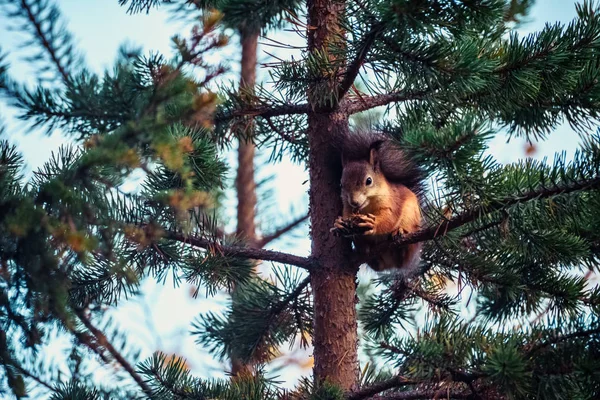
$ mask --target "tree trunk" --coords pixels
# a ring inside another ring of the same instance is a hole
[[[348,116],[336,113],[309,113],[308,120],[310,187],[309,203],[311,221],[312,255],[319,261],[319,267],[311,272],[311,285],[314,297],[314,335],[313,339],[315,363],[314,372],[317,383],[328,382],[339,386],[345,390],[351,390],[357,385],[358,373],[356,303],[356,269],[352,267],[350,261],[351,249],[349,241],[334,237],[329,231],[336,217],[341,215],[342,207],[340,196],[341,163],[339,155],[332,147],[332,137],[348,132]],[[344,2],[339,0],[308,0],[308,39],[309,51],[322,50],[334,42],[343,40],[343,33],[340,26],[340,19],[344,10]],[[309,93],[315,92],[309,89]]]
[[[256,228],[255,223],[257,199],[256,194],[256,186],[254,176],[254,163],[255,147],[250,134],[247,140],[240,136],[238,151],[238,164],[236,180],[236,189],[238,201],[237,212],[237,235],[244,238],[250,247],[254,247],[256,243]],[[240,32],[242,49],[240,89],[253,89],[256,81],[257,49],[259,32]],[[250,372],[250,366],[232,356],[232,374],[236,376]],[[246,130],[251,133],[253,129]]]

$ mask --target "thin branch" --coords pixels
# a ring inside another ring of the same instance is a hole
[[[502,219],[492,221],[479,227],[473,229],[461,235],[462,239],[466,239],[480,232],[482,232],[495,227],[501,224],[507,220],[504,216]]]
[[[534,319],[529,322],[530,327],[531,326],[535,325],[540,322],[543,318],[551,312],[553,308],[553,303],[549,302],[543,310],[538,313]],[[587,281],[593,273],[591,269],[585,274],[584,279]],[[581,298],[580,300],[585,304],[587,299],[585,298]],[[521,324],[517,324],[517,329],[520,328]]]
[[[152,368],[150,371],[152,372],[152,376],[159,382],[162,387],[168,388],[168,390],[178,398],[183,398],[181,399],[189,398],[189,394],[186,390],[184,385],[182,388],[178,388],[170,382],[163,377],[159,369]]]
[[[443,310],[447,312],[452,312],[452,310],[447,302],[451,299],[450,298],[446,299],[442,294],[430,293],[420,287],[407,283],[406,285],[409,290],[417,297],[428,303],[431,308],[434,309]]]
[[[290,115],[307,114],[311,112],[318,113],[328,113],[333,111],[332,107],[313,108],[307,103],[299,104],[288,104],[268,106],[248,106],[248,108],[241,108],[228,111],[215,115],[214,120],[215,124],[226,123],[237,117],[263,117],[268,122],[271,117]],[[369,96],[362,96],[358,99],[346,99],[338,108],[339,112],[350,115],[374,108],[398,102],[423,99],[426,95],[430,94],[433,90],[423,90],[414,92],[406,91]],[[287,140],[289,138],[283,137]]]
[[[350,115],[371,109],[376,107],[383,106],[393,103],[405,101],[422,99],[431,91],[418,91],[416,92],[404,91],[382,94],[371,96],[361,96],[360,98],[347,103],[340,109],[344,112]]]
[[[506,74],[526,67],[534,62],[547,57],[553,53],[556,49],[560,47],[560,43],[554,42],[549,46],[537,52],[530,52],[521,60],[517,63],[512,65],[510,63],[497,67],[493,72],[497,74]],[[575,52],[590,44],[592,40],[589,36],[584,35],[573,45],[568,47],[571,52]]]
[[[265,247],[266,245],[292,230],[302,223],[308,219],[309,215],[307,214],[293,221],[287,225],[279,228],[270,234],[264,236],[258,243],[258,247],[261,248]]]
[[[294,290],[274,307],[271,311],[277,313],[282,311],[287,305],[287,304],[296,299],[309,284],[311,280],[309,275],[301,282],[298,285]]]
[[[55,392],[56,390],[52,385],[46,382],[39,377],[20,366],[15,364],[11,364],[11,367],[15,368],[17,370],[23,375],[33,380],[37,383],[45,387],[52,392]]]
[[[439,224],[428,227],[407,235],[394,237],[394,242],[398,245],[406,245],[431,240],[437,237],[444,236],[449,232],[458,228],[477,219],[483,215],[509,207],[520,203],[547,198],[562,194],[565,194],[577,191],[590,190],[600,187],[600,177],[596,177],[592,179],[577,181],[573,183],[559,186],[558,185],[553,188],[544,188],[527,192],[519,196],[511,196],[495,202],[487,206],[478,206],[471,210],[458,215],[448,220],[443,221]]]
[[[344,78],[339,87],[337,97],[339,102],[341,102],[343,98],[354,83],[366,58],[376,39],[380,36],[384,29],[385,24],[382,22],[378,22],[372,26],[371,30],[367,33],[363,39],[358,53],[352,62],[351,62],[346,70]]]
[[[75,336],[79,343],[86,346],[97,355],[101,359],[103,363],[109,365],[111,361],[97,343],[93,342],[96,340],[90,334],[83,332],[78,331],[74,329],[71,329],[71,333]]]
[[[313,110],[308,103],[303,103],[301,104],[289,104],[270,106],[266,106],[250,107],[223,113],[215,116],[214,121],[216,124],[228,122],[230,120],[236,117],[248,116],[249,117],[255,117],[260,116],[266,118],[286,115],[305,114]]]
[[[223,227],[217,225],[216,217],[211,217],[208,213],[200,209],[200,207],[195,207],[191,215],[192,222],[195,222],[196,226],[200,229],[205,231],[209,230],[211,235],[218,239],[222,239],[226,237],[226,233]]]
[[[303,281],[298,284],[298,286],[283,299],[273,306],[269,311],[267,323],[264,326],[264,328],[258,337],[262,338],[266,336],[273,322],[276,321],[276,317],[285,310],[288,305],[293,301],[298,298],[304,289],[309,285],[311,280],[310,275],[303,280]],[[260,342],[257,339],[256,343]]]
[[[100,345],[104,347],[112,356],[129,374],[147,396],[152,398],[153,394],[153,391],[137,373],[130,364],[114,347],[105,334],[93,325],[82,309],[76,309],[75,311],[77,316],[97,340],[98,344],[92,342],[86,343],[91,347],[96,347],[92,349],[96,352],[101,350],[97,348]]]
[[[591,329],[582,331],[578,331],[563,335],[557,335],[552,337],[545,341],[531,347],[527,353],[528,358],[533,355],[533,354],[542,349],[551,345],[555,344],[571,339],[588,336],[596,334],[600,334],[600,328]]]
[[[289,104],[267,106],[248,106],[248,108],[243,108],[231,110],[215,115],[214,120],[215,124],[226,123],[237,117],[264,117],[268,122],[268,118],[287,115],[307,114],[311,112],[318,113],[329,113],[334,110],[330,107],[313,108],[307,103]],[[431,94],[434,90],[430,90],[414,91],[403,91],[370,96],[363,96],[357,99],[348,99],[338,106],[339,113],[351,115],[374,108],[398,102],[423,99],[427,95]]]
[[[33,26],[38,37],[42,45],[47,51],[50,57],[63,79],[64,83],[70,83],[70,77],[64,66],[62,65],[54,47],[53,47],[44,33],[42,27],[42,22],[37,19],[32,10],[30,5],[25,0],[21,0],[21,5],[25,10],[27,14],[27,17]]]
[[[189,244],[190,245],[206,249],[215,249],[225,255],[230,256],[266,261],[270,261],[297,266],[302,268],[308,270],[315,266],[315,260],[308,257],[303,257],[275,251],[253,248],[220,244],[204,238],[189,236],[177,232],[167,231],[165,238]]]
[[[413,390],[380,397],[377,400],[417,400],[442,399],[446,400],[459,399],[467,399],[472,398],[472,394],[459,391],[454,391],[447,389],[442,389],[436,390],[427,389],[423,390]]]
[[[275,125],[272,121],[270,117],[264,117],[263,115],[263,118],[271,129],[272,130],[276,133],[283,139],[289,143],[292,144],[297,144],[297,140],[294,136],[290,136],[288,133],[284,132]]]
[[[385,381],[375,383],[360,390],[356,392],[350,393],[347,396],[347,400],[361,400],[366,399],[384,391],[394,388],[396,388],[408,385],[415,384],[416,382],[408,380],[408,379],[402,376],[396,376],[392,378]]]

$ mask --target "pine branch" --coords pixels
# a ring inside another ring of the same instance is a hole
[[[300,104],[289,104],[270,106],[249,107],[242,109],[229,111],[215,116],[214,120],[215,124],[224,123],[228,122],[232,119],[238,117],[258,117],[258,116],[266,118],[287,115],[305,114],[313,110],[308,103],[302,103]]]
[[[374,108],[387,105],[393,103],[412,100],[418,100],[424,98],[430,91],[424,91],[412,92],[400,91],[402,92],[389,93],[371,96],[362,96],[358,99],[351,101],[341,108],[342,111],[350,115],[354,114]]]
[[[243,258],[248,258],[257,260],[278,262],[285,264],[294,265],[307,270],[311,270],[315,265],[315,260],[308,257],[303,257],[275,251],[236,246],[224,245],[216,243],[210,240],[198,237],[187,236],[181,233],[171,231],[167,231],[165,237],[172,240],[190,244],[190,245],[206,249],[214,249],[224,255]]]
[[[129,374],[148,397],[152,398],[153,392],[151,389],[137,373],[129,363],[114,347],[105,334],[93,325],[82,309],[76,309],[75,311],[77,316],[96,339],[113,357]],[[91,342],[87,345],[96,347],[97,345]],[[96,349],[95,351],[100,349]]]
[[[508,63],[495,68],[494,73],[499,74],[508,74],[517,70],[525,68],[534,63],[547,58],[561,48],[561,43],[558,41],[554,41],[543,47],[540,50],[529,53],[520,60],[518,60],[512,64]],[[577,41],[571,45],[570,43],[567,48],[572,54],[574,54],[589,46],[598,38],[589,35],[592,31],[586,31],[585,33],[581,34]],[[564,36],[568,36],[570,29],[568,27],[563,33]]]
[[[99,357],[104,364],[109,365],[111,361],[102,350],[98,344],[94,343],[94,340],[91,335],[83,332],[80,332],[74,329],[71,329],[71,332],[75,337],[79,343],[84,345],[87,347]]]
[[[600,328],[586,330],[573,332],[569,334],[560,335],[556,335],[543,342],[531,347],[527,353],[527,356],[530,357],[535,353],[540,350],[546,347],[565,341],[572,339],[577,338],[588,336],[596,334],[600,334]]]
[[[385,396],[378,397],[378,400],[418,400],[441,399],[449,400],[458,399],[469,399],[473,398],[473,394],[443,389],[435,390],[425,389],[420,390],[413,390]]]
[[[25,11],[28,19],[33,27],[40,43],[47,52],[62,78],[64,83],[68,83],[70,80],[70,76],[57,53],[57,50],[46,35],[42,26],[42,21],[39,20],[33,11],[30,4],[25,0],[21,0],[21,5]]]
[[[291,302],[298,298],[304,289],[309,285],[311,281],[311,277],[307,276],[303,281],[298,284],[298,286],[283,299],[274,305],[269,311],[267,319],[268,323],[264,324],[264,329],[258,337],[263,338],[268,334],[272,324],[276,321],[278,316],[282,313]]]
[[[198,336],[197,342],[209,348],[210,352],[221,358],[234,356],[244,362],[260,363],[265,362],[278,352],[279,347],[286,342],[291,343],[298,332],[304,334],[306,325],[308,321],[308,316],[312,315],[309,303],[305,301],[308,294],[305,289],[310,283],[311,277],[307,276],[299,283],[295,278],[287,283],[284,290],[278,289],[274,284],[266,283],[261,279],[257,279],[246,285],[239,286],[234,294],[230,308],[226,315],[218,316],[212,313],[201,317],[194,327],[192,334]]]
[[[171,393],[179,398],[184,399],[189,398],[189,395],[184,388],[180,388],[174,385],[171,381],[164,378],[159,369],[152,368],[147,372],[150,372],[152,377],[163,387],[167,389]]]
[[[25,369],[21,366],[14,364],[10,365],[19,371],[19,373],[33,380],[42,386],[46,387],[49,391],[54,392],[57,390],[51,385],[37,376]]]
[[[337,96],[339,104],[353,84],[360,71],[361,68],[368,54],[376,40],[384,30],[385,25],[382,21],[373,25],[370,31],[366,34],[361,43],[359,52],[354,59],[349,65],[345,73],[344,78],[339,87]]]
[[[408,380],[408,379],[402,376],[394,376],[394,377],[385,381],[375,383],[360,390],[356,392],[347,395],[347,400],[363,400],[387,390],[394,388],[402,387],[408,385],[415,384],[416,382]]]
[[[169,1],[157,0],[119,0],[119,5],[123,6],[129,3],[128,10],[127,8],[127,13],[132,14],[143,12],[150,13],[151,8],[159,6],[161,2],[167,2]],[[196,2],[190,1],[185,2],[188,3],[194,3]]]
[[[251,107],[232,110],[218,114],[214,117],[214,123],[219,124],[226,123],[237,117],[263,117],[272,129],[290,143],[295,142],[287,134],[283,135],[278,129],[274,129],[268,118],[280,116],[306,114],[310,112],[321,113],[327,113],[333,110],[331,107],[323,107],[314,109],[307,103],[301,103],[299,104],[290,104],[267,106]],[[338,107],[339,113],[351,115],[377,107],[399,102],[422,99],[427,95],[431,93],[431,89],[422,91],[410,92],[405,91],[369,96],[361,96],[360,98],[351,100],[349,99]]]
[[[542,311],[538,313],[534,319],[528,324],[532,325],[535,325],[551,311],[553,307],[553,303],[549,303]],[[590,270],[585,274],[584,278],[587,282],[592,275],[594,271]],[[581,300],[584,304],[589,305],[589,298],[582,298]]]
[[[275,125],[272,121],[270,117],[264,117],[263,115],[264,120],[268,123],[267,124],[271,129],[271,130],[277,134],[284,140],[291,144],[297,144],[297,141],[298,142],[294,136],[289,136],[291,135],[285,132],[284,132]]]
[[[208,230],[212,236],[218,239],[224,239],[227,235],[225,229],[221,226],[217,224],[217,221],[206,212],[197,207],[192,214],[192,222],[200,229],[204,230],[204,231]]]
[[[576,181],[570,184],[562,185],[557,185],[552,188],[543,188],[527,192],[519,196],[510,196],[486,206],[478,206],[471,210],[458,215],[437,225],[432,226],[404,236],[399,235],[393,238],[396,244],[401,246],[431,240],[437,237],[444,236],[449,232],[469,223],[474,221],[484,215],[507,208],[514,205],[534,200],[538,200],[551,197],[562,194],[566,194],[578,191],[592,190],[600,187],[600,176],[592,179]]]
[[[257,244],[260,249],[266,246],[266,245],[292,230],[302,223],[308,219],[309,215],[307,214],[293,221],[287,225],[279,228],[270,234],[264,236]]]
[[[443,66],[443,64],[433,62],[431,58],[425,57],[419,54],[405,49],[390,39],[391,38],[384,37],[382,40],[385,46],[387,47],[395,53],[403,58],[403,59],[412,63],[417,63],[427,67],[428,68],[439,71],[443,73],[448,76],[451,76],[460,72],[450,68],[452,67]]]
[[[271,314],[276,315],[283,311],[288,304],[296,299],[310,283],[311,279],[309,275],[287,296],[271,309]]]
[[[406,285],[410,292],[427,303],[428,303],[431,308],[439,310],[443,310],[447,312],[452,312],[450,305],[451,298],[447,298],[442,294],[433,292],[433,294],[422,288],[407,282]]]

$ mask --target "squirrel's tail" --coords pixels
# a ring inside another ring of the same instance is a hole
[[[404,253],[402,263],[400,268],[408,274],[411,275],[418,269],[420,263],[420,259],[422,247],[422,243],[418,243],[410,244],[404,248]]]
[[[400,273],[407,277],[412,276],[417,273],[420,262],[421,251],[422,247],[422,243],[414,243],[397,249],[394,244],[390,244],[389,249],[380,253],[375,259],[369,262],[369,266],[376,271],[381,271],[392,270],[396,273]]]

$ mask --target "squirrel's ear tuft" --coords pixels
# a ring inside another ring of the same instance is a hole
[[[370,150],[369,163],[373,168],[375,171],[379,170],[379,159],[378,155],[377,150],[376,148],[371,148]]]

